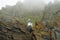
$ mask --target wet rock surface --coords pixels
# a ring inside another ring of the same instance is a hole
[[[59,40],[60,36],[58,35],[57,35],[54,34],[54,32],[58,31],[56,32],[60,32],[59,30],[60,29],[56,28],[53,30],[48,30],[50,29],[54,29],[52,28],[47,29],[45,28],[41,25],[40,24],[34,28],[32,29],[34,30],[33,33],[29,33],[25,25],[23,26],[19,25],[21,26],[19,26],[20,28],[13,26],[7,26],[3,24],[4,25],[0,24],[0,40],[52,40]],[[58,36],[58,39],[57,38],[57,36]],[[56,36],[56,38],[54,37]],[[57,34],[59,33],[56,33]],[[57,29],[58,29],[58,30],[57,30]],[[54,30],[55,30],[55,31],[54,31]]]
[[[32,40],[32,35],[28,32],[23,32],[21,29],[13,27],[15,28],[13,30],[11,27],[11,29],[3,27],[1,31],[0,32],[0,40]]]
[[[0,40],[34,40],[32,34],[28,32],[25,26],[20,26],[20,28],[14,26],[10,26],[4,25],[5,24],[0,22]]]

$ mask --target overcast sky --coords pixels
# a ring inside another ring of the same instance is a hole
[[[26,0],[0,0],[0,10],[1,8],[2,7],[6,7],[4,6],[9,5],[13,6],[14,5],[19,1],[22,3],[24,3]],[[44,3],[49,3],[51,1],[53,2],[53,0],[41,0],[42,1],[46,2]]]

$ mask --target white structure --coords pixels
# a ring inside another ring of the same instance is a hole
[[[31,26],[32,28],[33,26],[33,24],[29,18],[27,22],[29,23],[27,23],[27,27]]]

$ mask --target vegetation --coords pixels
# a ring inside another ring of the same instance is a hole
[[[41,20],[43,12],[41,12],[43,11],[37,8],[35,8],[31,10],[30,8],[26,9],[24,8],[27,8],[22,5],[20,5],[22,4],[18,2],[16,5],[12,6],[6,5],[5,9],[4,6],[1,11],[0,9],[0,18],[3,17],[1,18],[5,18],[5,20],[14,19],[15,17],[20,20],[24,22],[28,21],[26,20],[30,18],[30,20],[31,18],[34,23],[37,19],[37,21]]]
[[[27,9],[24,8],[24,6],[20,3],[19,2],[15,5],[14,6],[9,6],[8,5],[5,8],[4,7],[0,10],[0,26],[2,26],[2,28],[0,29],[1,30],[0,35],[1,33],[4,33],[5,35],[2,36],[4,36],[7,35],[8,38],[10,37],[11,38],[12,37],[12,39],[11,40],[13,39],[13,37],[16,38],[16,40],[17,40],[17,38],[20,39],[20,37],[21,37],[21,40],[25,40],[28,37],[30,38],[32,36],[32,33],[30,37],[30,33],[27,32],[26,21],[27,21],[27,19],[29,19],[29,18],[32,19],[32,22],[35,24],[33,28],[34,31],[33,33],[36,35],[36,37],[38,40],[42,39],[43,40],[45,38],[45,39],[50,39],[51,40],[55,39],[56,40],[57,39],[56,37],[56,35],[58,36],[59,34],[57,34],[55,35],[56,31],[57,33],[60,33],[59,27],[60,28],[60,1],[54,1],[54,3],[51,3],[51,2],[48,5],[45,6],[45,8],[42,10],[39,9],[39,8],[33,8],[33,10]],[[47,24],[45,23],[45,25],[43,24],[44,21],[47,22]],[[2,40],[5,40],[0,38]],[[60,36],[58,38],[59,39]],[[51,37],[53,37],[53,39]],[[53,29],[55,29],[53,30]],[[51,34],[51,33],[53,33]],[[21,35],[23,35],[21,36]],[[2,29],[2,30],[1,29]],[[27,33],[26,32],[27,32]],[[5,33],[6,33],[6,34]],[[8,34],[8,35],[7,34]],[[19,35],[18,35],[19,34]],[[54,34],[54,35],[53,34]],[[12,36],[13,36],[13,37]],[[3,37],[2,37],[3,38]],[[41,38],[40,37],[41,37]],[[23,39],[24,38],[24,39]],[[40,39],[39,38],[40,38]],[[30,40],[31,40],[31,39]]]

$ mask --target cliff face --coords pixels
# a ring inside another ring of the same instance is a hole
[[[26,27],[24,25],[23,29],[21,25],[20,28],[13,26],[11,26],[7,27],[7,26],[3,24],[2,25],[0,21],[0,40],[32,40],[32,34],[27,31],[26,32]]]
[[[0,22],[0,40],[35,40],[35,37],[37,40],[45,40],[46,39],[46,40],[49,40],[49,39],[54,39],[56,31],[58,32],[60,32],[59,29],[55,31],[53,31],[47,28],[52,28],[50,27],[51,25],[48,26],[48,27],[46,27],[40,22],[37,23],[37,25],[35,25],[35,27],[33,29],[34,31],[33,31],[33,34],[32,33],[29,33],[27,29],[26,26],[20,23],[17,27],[15,23],[15,26],[14,25],[11,25],[12,23],[8,25],[6,25],[7,23],[5,24]],[[49,38],[53,36],[53,38]],[[56,34],[57,36],[56,37],[57,37],[58,35]],[[18,27],[19,26],[19,28]],[[23,25],[23,26],[22,25]],[[51,32],[51,33],[50,33]],[[55,33],[54,33],[55,32]],[[54,34],[54,35],[53,34]]]
[[[31,36],[32,37],[30,33],[27,33],[27,34],[19,29],[19,28],[10,29],[8,28],[2,28],[2,30],[0,30],[0,40],[31,40]]]

